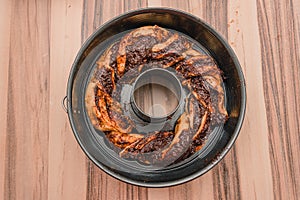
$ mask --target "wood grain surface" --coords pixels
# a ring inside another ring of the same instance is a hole
[[[0,166],[0,199],[52,199],[147,199],[151,200],[162,199],[172,200],[197,199],[300,199],[300,38],[300,0],[294,0],[161,0],[47,0],[36,1],[30,0],[0,0]],[[66,84],[71,65],[81,45],[94,30],[113,17],[130,10],[147,7],[162,7],[160,6],[176,8],[194,14],[210,24],[227,39],[239,58],[246,79],[247,89],[247,110],[242,130],[235,145],[221,162],[208,173],[188,183],[173,187],[158,189],[138,187],[123,183],[105,174],[86,158],[76,141],[70,128],[67,116],[61,106],[61,101],[66,93]]]

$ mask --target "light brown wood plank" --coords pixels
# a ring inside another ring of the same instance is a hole
[[[247,95],[248,99],[247,104],[247,109],[245,118],[243,128],[237,141],[236,146],[237,155],[236,162],[238,163],[240,174],[239,179],[241,191],[240,197],[254,199],[273,199],[272,177],[268,146],[268,132],[263,92],[264,90],[262,82],[263,78],[262,73],[259,36],[256,6],[256,1],[249,2],[237,1],[229,1],[228,18],[228,39],[230,44],[236,52],[246,77]],[[262,167],[257,167],[258,162]],[[251,100],[255,95],[255,101]],[[264,187],[264,191],[260,189]],[[244,176],[245,173],[249,176]]]
[[[160,0],[148,0],[147,3],[147,7],[161,7],[162,3],[162,1]]]
[[[51,44],[50,61],[51,65],[50,74],[50,97],[49,102],[50,106],[49,133],[49,170],[48,199],[82,199],[86,198],[86,179],[85,156],[75,139],[70,127],[67,115],[62,108],[61,102],[66,94],[66,86],[69,72],[74,59],[81,45],[81,27],[82,7],[83,3],[81,0],[63,1],[55,0],[51,2]]]
[[[209,172],[204,175],[188,183],[187,184],[186,182],[189,193],[188,199],[194,200],[203,199],[214,199],[214,195],[215,195],[214,191],[213,174],[214,173]]]
[[[4,189],[5,174],[6,154],[5,147],[6,149],[6,140],[7,136],[6,132],[7,126],[7,109],[8,79],[9,57],[10,30],[11,22],[11,1],[0,0],[0,25],[2,31],[0,33],[0,58],[1,56],[0,63],[0,95],[1,99],[0,108],[0,199],[4,199]]]
[[[46,199],[48,179],[47,175],[48,167],[48,116],[49,108],[48,104],[49,92],[49,8],[47,1],[37,3],[25,1],[11,1],[11,7],[13,10],[11,13],[10,35],[9,40],[9,61],[7,93],[7,117],[5,151],[6,157],[5,161],[4,194],[4,199]]]
[[[148,193],[147,198],[150,200],[160,199],[164,200],[168,200],[170,199],[169,196],[169,188],[148,188]]]

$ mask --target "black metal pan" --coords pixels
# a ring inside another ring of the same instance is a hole
[[[67,95],[65,102],[71,127],[78,142],[82,149],[86,154],[97,166],[108,174],[122,181],[136,185],[150,187],[162,187],[171,186],[184,183],[202,175],[211,169],[223,158],[233,145],[239,133],[243,120],[245,112],[246,99],[245,82],[241,68],[237,58],[230,46],[215,30],[198,18],[187,13],[173,9],[161,8],[149,8],[129,12],[119,16],[106,23],[94,32],[86,41],[81,48],[73,64],[69,77],[67,88]],[[85,106],[85,93],[87,85],[96,61],[106,48],[116,39],[120,37],[130,30],[147,25],[155,25],[180,32],[199,42],[214,59],[220,68],[224,73],[224,83],[226,108],[229,114],[229,118],[225,124],[215,133],[211,135],[203,150],[182,164],[164,168],[139,167],[123,161],[114,156],[112,150],[105,145],[105,138],[98,134],[89,121]]]

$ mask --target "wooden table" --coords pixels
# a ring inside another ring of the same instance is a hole
[[[0,166],[0,199],[73,199],[190,199],[300,199],[300,65],[300,0],[295,0],[166,0],[132,0],[128,1],[96,0],[38,0],[0,0]],[[151,6],[164,6],[182,9],[198,16],[210,24],[227,39],[237,54],[243,69],[247,84],[247,111],[242,130],[234,147],[225,158],[207,174],[188,183],[174,187],[159,189],[142,188],[123,183],[105,174],[87,159],[77,143],[71,131],[67,117],[61,106],[61,101],[66,93],[66,85],[70,67],[82,43],[94,30],[106,21],[119,14],[129,10]]]

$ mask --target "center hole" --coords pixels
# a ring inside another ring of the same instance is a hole
[[[176,94],[168,88],[163,85],[153,83],[149,83],[149,84],[144,85],[136,89],[134,93],[134,97],[137,105],[144,113],[152,117],[162,117],[167,115],[170,113],[174,110],[175,110],[179,102]]]
[[[135,83],[133,95],[134,99],[134,103],[138,111],[147,116],[153,118],[159,118],[166,117],[174,113],[178,107],[179,102],[181,97],[181,86],[177,78],[170,72],[166,70],[162,69],[153,69],[145,72],[140,75],[137,79]]]

